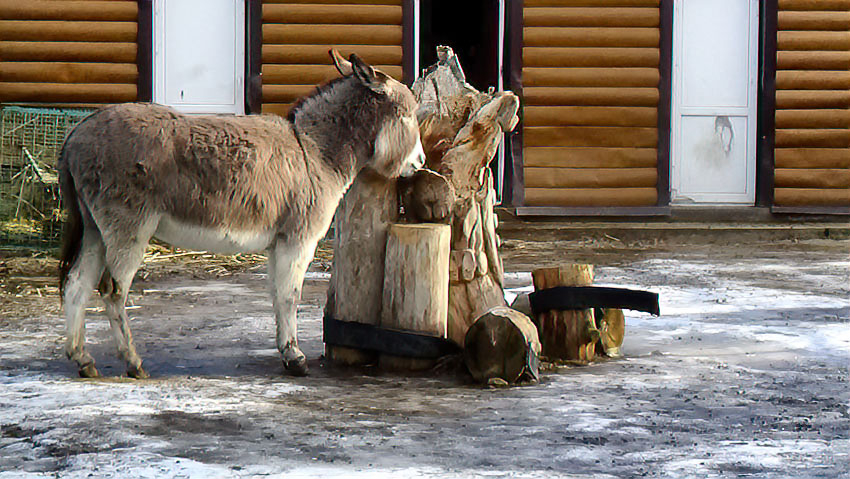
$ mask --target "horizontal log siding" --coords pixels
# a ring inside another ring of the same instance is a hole
[[[284,115],[299,98],[312,92],[316,86],[339,76],[332,64],[327,51],[333,47],[346,57],[356,52],[361,58],[397,79],[402,80],[402,0],[263,0],[262,91],[262,112]]]
[[[136,62],[137,51],[138,9],[137,2],[129,0],[0,0],[0,103],[54,103],[86,105],[137,101],[138,68]]]
[[[778,43],[776,83],[776,136],[775,140],[774,203],[778,206],[819,207],[829,206],[850,208],[850,0],[779,0]]]
[[[658,0],[526,0],[524,4],[523,55],[523,157],[526,206],[602,207],[631,206],[654,206],[657,202],[657,155],[658,133],[660,12]]]

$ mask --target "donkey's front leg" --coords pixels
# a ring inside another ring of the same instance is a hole
[[[277,240],[273,246],[269,256],[269,275],[272,285],[273,306],[275,311],[276,325],[276,342],[286,369],[293,375],[302,376],[307,374],[307,365],[305,356],[298,347],[297,340],[297,325],[296,316],[297,306],[301,296],[301,290],[304,276],[315,251],[316,243],[302,244]]]

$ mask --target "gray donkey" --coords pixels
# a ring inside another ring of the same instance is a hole
[[[166,107],[149,104],[122,104],[98,110],[76,126],[65,141],[58,164],[63,201],[69,212],[60,268],[60,280],[66,320],[66,355],[77,363],[81,377],[98,377],[92,356],[85,349],[85,306],[92,290],[98,287],[122,359],[131,378],[148,377],[134,346],[124,305],[134,276],[141,263],[146,245],[152,237],[179,247],[225,253],[267,250],[276,324],[276,342],[286,369],[295,375],[307,374],[307,362],[296,341],[296,311],[304,276],[319,240],[325,235],[341,197],[362,168],[368,167],[389,178],[410,175],[425,163],[416,118],[417,103],[408,88],[351,54],[348,62],[332,50],[331,55],[342,77],[326,83],[294,105],[286,119],[274,116],[186,116]]]

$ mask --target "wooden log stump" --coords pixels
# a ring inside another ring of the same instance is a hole
[[[535,319],[542,347],[542,355],[552,359],[583,361],[593,361],[595,354],[595,346],[599,337],[592,309],[578,310],[552,311],[540,313]],[[536,291],[561,286],[590,286],[593,281],[593,265],[578,264],[549,268],[542,268],[532,272],[533,283]]]
[[[622,357],[620,349],[624,341],[625,329],[625,317],[622,309],[611,308],[593,310],[596,321],[596,326],[599,331],[599,340],[597,344],[607,357],[617,358]]]
[[[476,318],[466,334],[464,342],[464,359],[468,369],[476,381],[485,383],[494,378],[500,378],[509,383],[525,381],[536,381],[538,377],[538,357],[541,351],[537,328],[527,316],[513,309],[503,306],[493,308]]]
[[[447,334],[450,233],[450,226],[442,224],[395,224],[390,226],[387,239],[385,260],[382,305],[380,324],[382,328],[411,331],[445,338]],[[381,369],[400,370],[418,370],[427,369],[434,365],[434,360],[406,358],[382,354],[380,358]]]
[[[341,201],[334,219],[334,253],[325,314],[335,319],[376,325],[380,323],[384,275],[384,261],[388,228],[396,220],[398,208],[396,182],[387,179],[369,169],[364,169],[359,174]],[[348,365],[374,364],[379,360],[376,352],[339,346],[326,345],[325,357],[339,364]]]

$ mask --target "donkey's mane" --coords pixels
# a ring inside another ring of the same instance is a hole
[[[349,78],[349,76],[338,77],[328,81],[319,85],[310,93],[299,98],[291,107],[286,117],[287,120],[293,123],[297,114],[309,100],[320,96],[331,90],[335,85]]]

